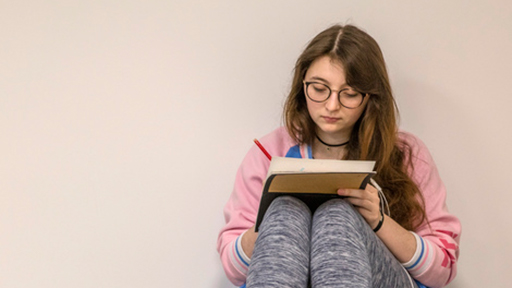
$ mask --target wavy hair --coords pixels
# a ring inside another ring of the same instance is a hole
[[[377,174],[374,178],[380,185],[388,200],[391,211],[391,217],[406,229],[412,230],[426,220],[424,201],[418,187],[409,175],[408,171],[413,169],[412,162],[411,147],[405,142],[400,140],[398,136],[398,109],[393,96],[385,63],[381,50],[375,40],[365,32],[352,25],[334,25],[320,33],[312,39],[298,59],[295,66],[291,89],[284,106],[283,117],[289,134],[298,144],[312,144],[316,133],[316,125],[311,118],[308,112],[304,90],[303,81],[307,70],[313,62],[320,57],[328,55],[332,60],[338,61],[344,67],[346,83],[357,91],[369,95],[368,103],[363,113],[354,126],[344,159],[351,160],[376,160],[376,170]]]

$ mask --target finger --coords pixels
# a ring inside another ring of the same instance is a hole
[[[349,198],[356,198],[364,200],[369,200],[369,201],[378,205],[380,204],[380,199],[378,193],[375,193],[364,190],[360,190],[352,189],[354,190],[346,189],[337,193],[340,195]]]
[[[379,194],[377,189],[371,185],[367,185],[364,190],[367,196],[368,197],[372,199],[372,201],[377,202],[375,203],[380,203],[380,199]]]
[[[349,197],[357,197],[364,198],[366,194],[367,195],[373,195],[371,196],[366,196],[369,197],[374,197],[378,198],[378,190],[374,187],[370,185],[366,185],[365,189],[338,189],[337,192],[338,195]]]
[[[369,222],[374,220],[374,219],[379,217],[380,213],[380,207],[379,203],[377,203],[370,201],[366,199],[354,198],[349,197],[344,200],[352,204]]]
[[[381,218],[381,217],[380,213],[373,213],[363,208],[357,207],[355,207],[357,211],[361,214],[367,223],[373,228],[377,225]]]
[[[369,184],[367,184],[364,190],[368,193],[370,194],[374,194],[378,195],[378,190],[373,186]]]
[[[347,197],[349,198],[344,199],[353,205],[359,208],[362,208],[371,212],[374,213],[379,211],[379,205],[369,199],[357,198],[351,197]]]
[[[338,195],[350,197],[361,197],[361,196],[364,192],[364,190],[358,189],[338,189],[337,194],[338,192]]]

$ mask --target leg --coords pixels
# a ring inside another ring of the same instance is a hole
[[[315,287],[412,287],[409,276],[398,261],[374,233],[361,215],[347,202],[341,199],[335,199],[326,202],[319,207],[314,214],[312,227],[311,260],[311,284]]]
[[[306,287],[309,273],[310,235],[311,212],[307,206],[301,201],[295,198],[286,196],[282,196],[275,199],[269,207],[259,228],[259,233],[249,268],[247,280],[247,287],[251,288],[256,287]]]

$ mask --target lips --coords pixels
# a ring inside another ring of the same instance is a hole
[[[334,123],[340,120],[341,118],[334,117],[322,116],[321,116],[324,121],[328,123]]]

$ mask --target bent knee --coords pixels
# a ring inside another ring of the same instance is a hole
[[[289,221],[305,221],[309,224],[312,214],[310,210],[306,204],[302,201],[294,197],[290,196],[280,196],[273,200],[266,212],[264,217],[264,221],[272,218],[289,219]]]
[[[280,196],[273,200],[270,206],[269,205],[269,209],[275,209],[275,207],[279,207],[279,210],[287,209],[294,210],[302,211],[306,211],[309,213],[311,213],[307,205],[302,201],[295,197],[289,196]]]
[[[338,223],[344,223],[361,224],[365,223],[364,219],[356,209],[348,202],[342,199],[338,198],[339,199],[332,199],[323,203],[318,208],[315,212],[313,217],[314,219],[331,218],[339,220]]]

